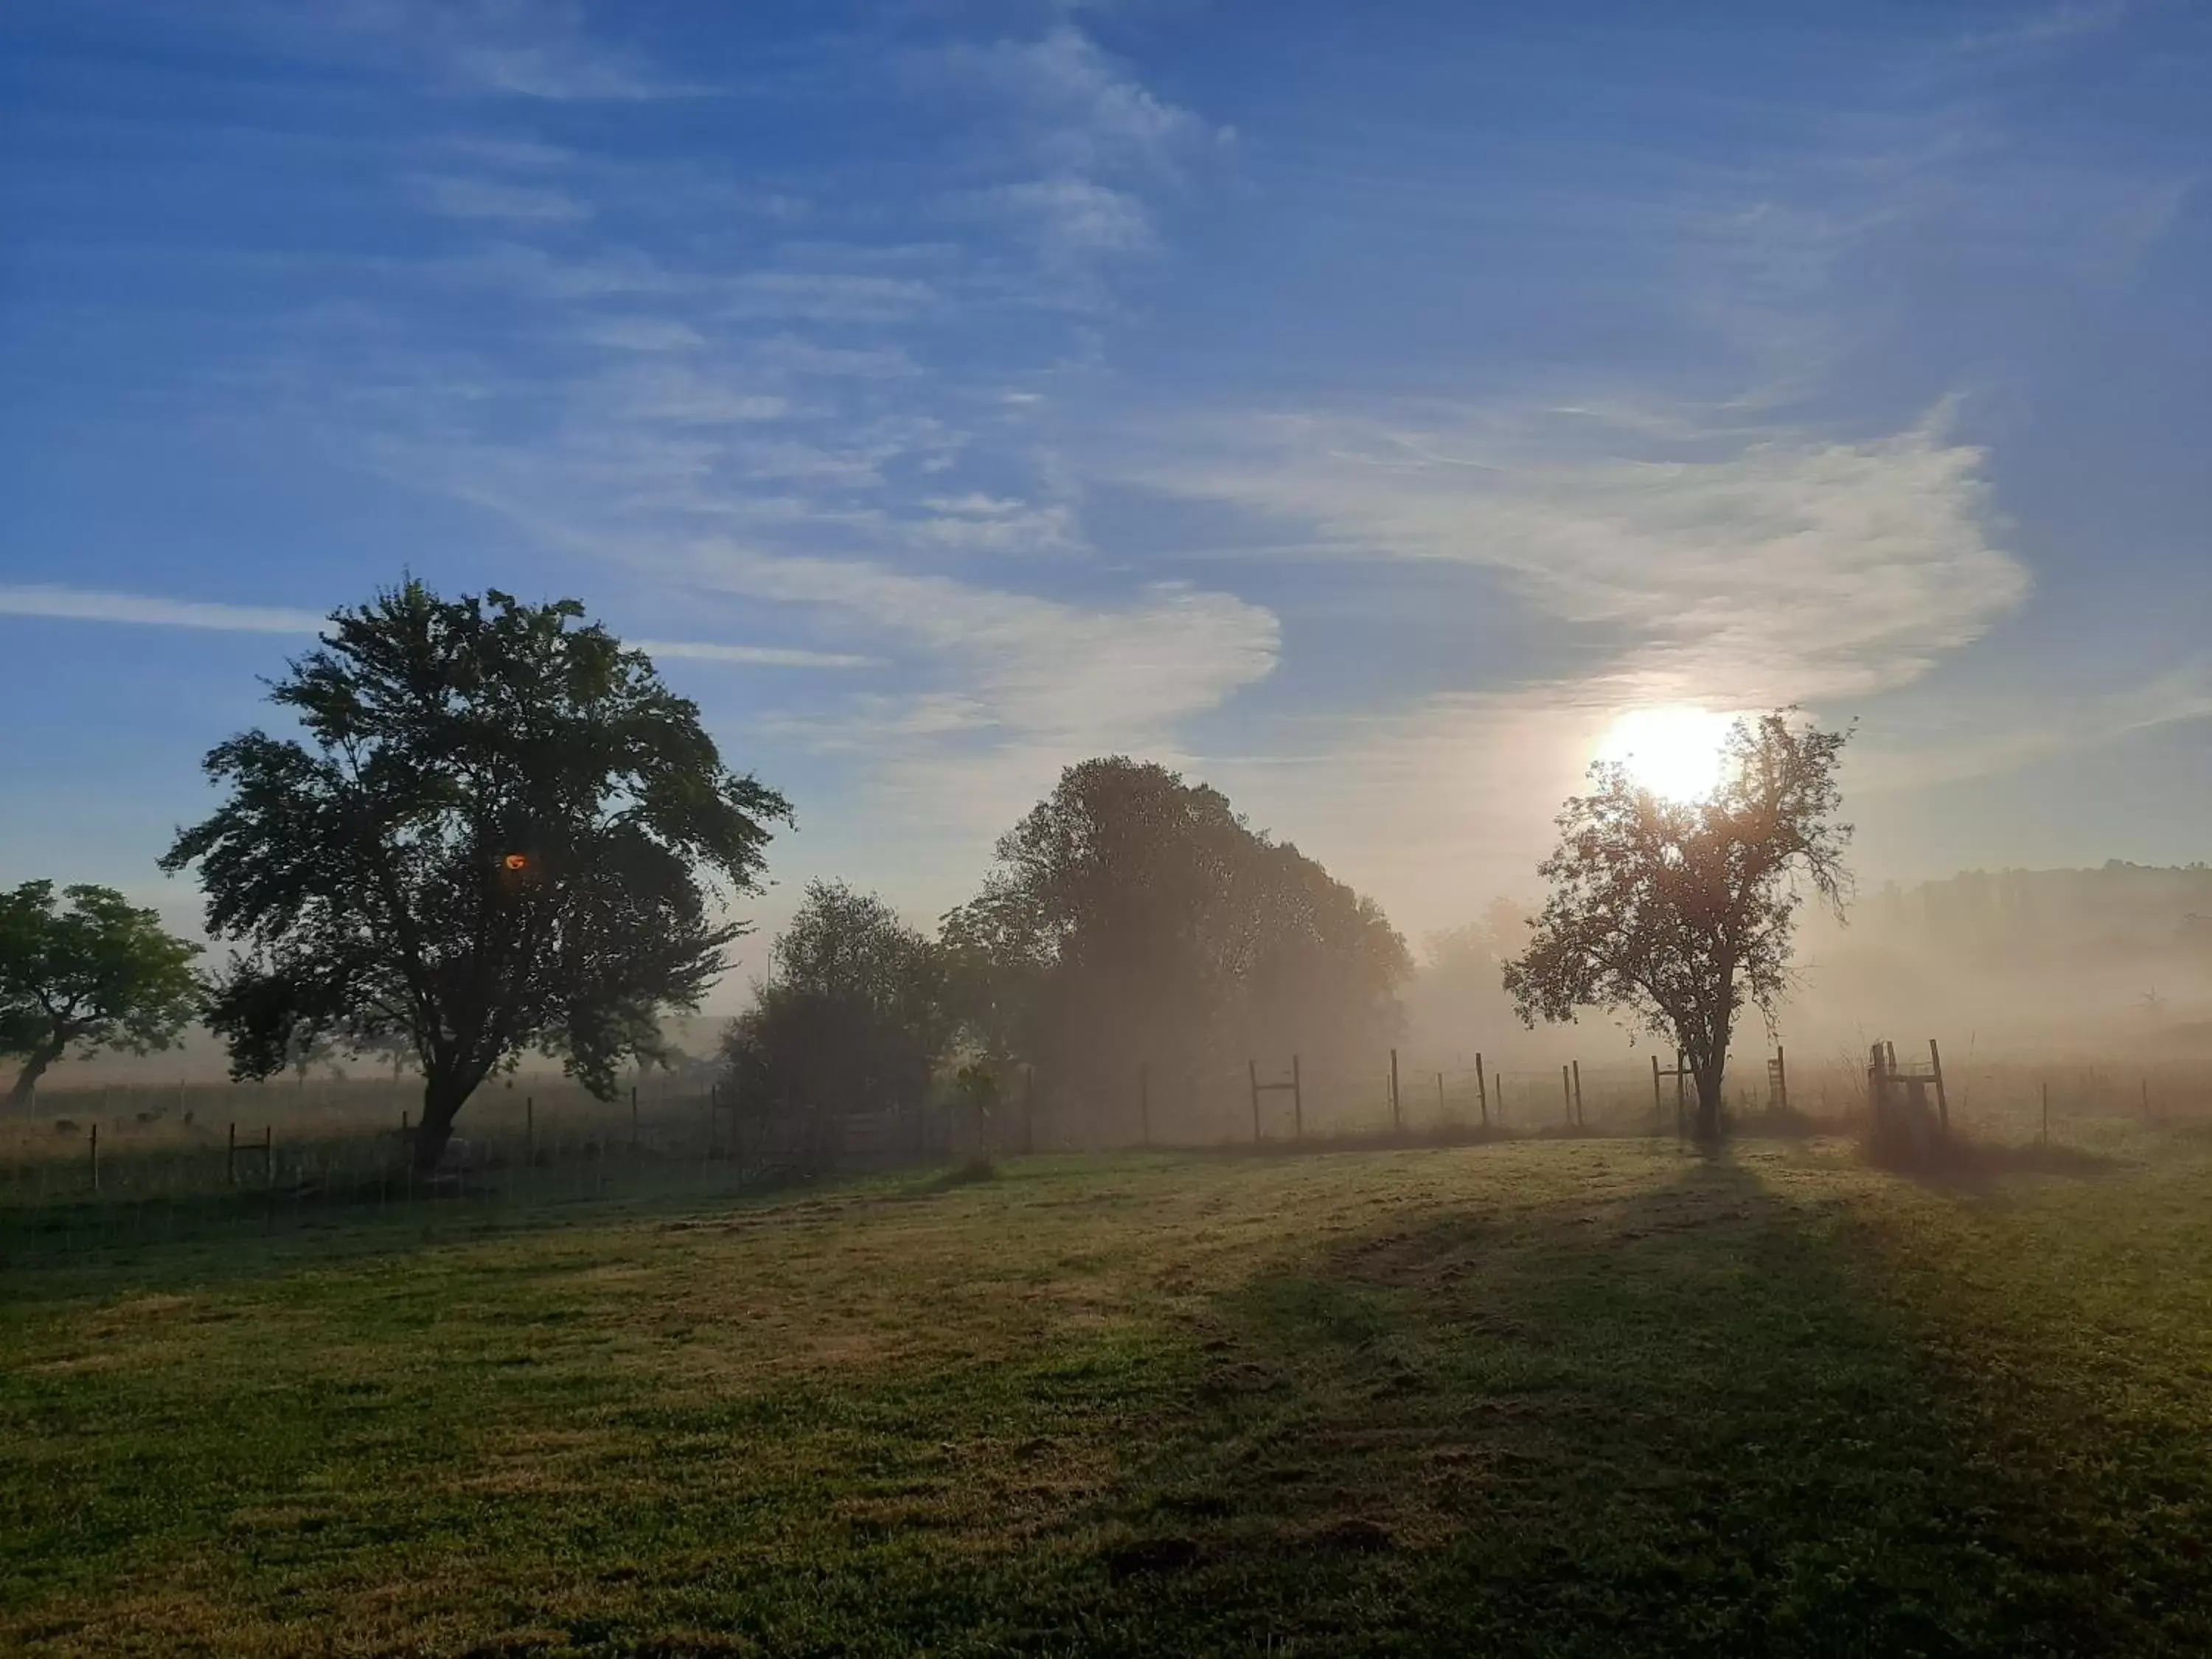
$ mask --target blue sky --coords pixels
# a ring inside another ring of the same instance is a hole
[[[1849,786],[1869,879],[1991,866],[2203,858],[2212,842],[2212,13],[2197,5],[1446,5],[562,3],[562,0],[16,0],[0,22],[0,869],[117,882],[189,916],[192,896],[151,871],[172,826],[205,810],[198,755],[238,726],[318,615],[410,569],[441,586],[573,595],[658,652],[726,749],[799,803],[778,878],[842,872],[928,915],[966,892],[1003,829],[1075,757],[1124,750],[1185,766],[1382,900],[1415,933],[1530,887],[1553,811],[1614,717],[1650,702],[1804,706],[1861,725]]]

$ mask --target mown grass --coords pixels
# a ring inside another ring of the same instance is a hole
[[[1938,1189],[1867,1170],[1837,1144],[1745,1145],[1715,1160],[1631,1142],[1569,1141],[1332,1155],[1014,1161],[974,1182],[916,1176],[743,1203],[554,1206],[477,1235],[364,1219],[254,1260],[255,1239],[0,1276],[0,1646],[74,1653],[2069,1653],[2212,1650],[2212,1146],[2175,1135],[2132,1140],[2090,1176],[2016,1174]]]

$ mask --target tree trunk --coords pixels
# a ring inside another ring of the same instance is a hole
[[[1721,1136],[1726,1044],[1700,1041],[1691,1049],[1686,1057],[1697,1092],[1697,1108],[1693,1127],[1698,1139],[1709,1143],[1717,1142]]]
[[[417,1173],[427,1175],[434,1170],[452,1136],[454,1119],[473,1090],[473,1086],[435,1072],[426,1080],[421,1122],[415,1133],[411,1152],[413,1165]]]
[[[33,1102],[37,1082],[51,1065],[61,1058],[66,1048],[66,1040],[58,1040],[33,1051],[26,1060],[11,1089],[9,1101],[12,1107],[21,1109],[28,1109]]]
[[[1723,1097],[1723,1061],[1717,1060],[1697,1067],[1695,1078],[1698,1091],[1698,1107],[1695,1127],[1697,1135],[1701,1141],[1716,1142],[1720,1139]]]

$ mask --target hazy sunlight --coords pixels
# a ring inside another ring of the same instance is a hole
[[[1735,716],[1688,705],[1674,705],[1632,710],[1618,718],[1600,744],[1598,758],[1623,763],[1638,783],[1664,799],[1684,801],[1699,799],[1711,792],[1720,777],[1723,746]]]

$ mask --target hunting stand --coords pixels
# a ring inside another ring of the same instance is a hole
[[[1893,1043],[1877,1041],[1870,1048],[1867,1075],[1869,1108],[1876,1139],[1919,1155],[1948,1137],[1948,1103],[1939,1046],[1930,1039],[1927,1062],[1899,1061]]]

